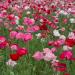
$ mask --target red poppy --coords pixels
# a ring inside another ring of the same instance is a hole
[[[58,62],[57,61],[55,67],[56,71],[58,71],[62,72],[66,71],[67,67],[66,68],[66,64]]]
[[[74,40],[72,39],[67,38],[65,41],[65,44],[71,47],[73,47],[75,44]]]
[[[45,22],[40,26],[40,30],[47,30],[47,26],[46,26]]]
[[[17,61],[19,59],[19,55],[17,54],[10,54],[10,58],[14,61]]]
[[[69,73],[65,73],[64,75],[71,75]]]

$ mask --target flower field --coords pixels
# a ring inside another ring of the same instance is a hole
[[[75,0],[0,0],[0,75],[74,75],[75,73]]]

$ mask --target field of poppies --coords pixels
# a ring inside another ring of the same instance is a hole
[[[75,73],[75,0],[0,0],[0,75],[74,75]]]

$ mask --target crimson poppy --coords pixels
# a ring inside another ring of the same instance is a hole
[[[10,58],[14,61],[17,61],[19,59],[19,55],[17,53],[15,54],[10,54]]]
[[[75,44],[74,40],[72,39],[67,38],[65,41],[65,44],[71,47],[73,47]]]

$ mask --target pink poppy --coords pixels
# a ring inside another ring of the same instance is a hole
[[[39,61],[43,59],[43,53],[39,51],[38,51],[37,52],[36,51],[32,57],[36,60]]]
[[[10,34],[10,38],[13,39],[16,37],[17,33],[16,31],[11,31]]]
[[[31,26],[34,25],[35,21],[36,20],[32,19],[26,17],[25,19],[24,17],[24,24],[27,25]]]

